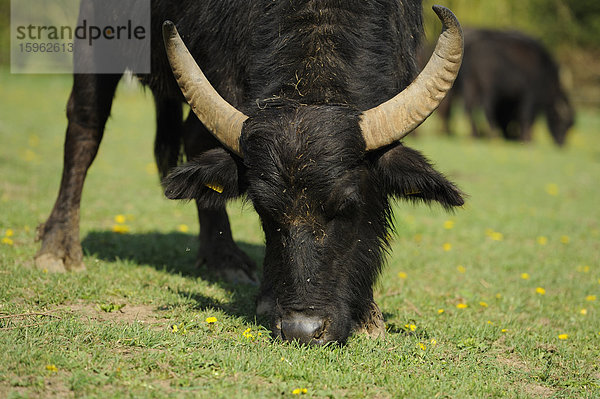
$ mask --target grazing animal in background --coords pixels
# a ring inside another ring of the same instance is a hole
[[[449,123],[453,101],[458,97],[462,97],[471,126],[473,136],[480,137],[482,133],[474,115],[475,110],[482,109],[488,122],[493,129],[499,129],[506,140],[530,141],[532,137],[532,126],[537,116],[544,113],[552,137],[555,143],[560,146],[564,144],[569,128],[574,124],[574,111],[560,82],[558,65],[540,42],[519,32],[482,29],[464,29],[465,53],[460,71],[453,88],[438,109],[438,114],[443,120],[446,131],[450,132]]]
[[[194,199],[200,218],[200,258],[212,271],[229,280],[255,281],[255,264],[233,243],[225,207],[227,201],[245,194],[259,215],[266,238],[265,259],[256,312],[267,315],[275,337],[314,344],[345,341],[352,332],[365,331],[374,337],[384,333],[382,314],[373,299],[373,285],[380,272],[392,222],[390,197],[440,203],[446,208],[463,205],[462,193],[420,154],[399,141],[430,115],[450,88],[459,70],[463,47],[461,27],[452,13],[443,7],[433,7],[444,26],[435,52],[427,66],[417,77],[415,57],[422,31],[421,0],[307,0],[289,1],[249,0],[159,1],[152,2],[152,74],[140,77],[155,96],[157,115],[156,157],[167,197],[174,199]],[[36,257],[37,266],[71,271],[83,267],[78,231],[79,202],[85,174],[96,153],[120,75],[75,75],[69,106],[64,170],[59,195],[48,221],[39,228],[43,243]],[[193,111],[183,123],[181,101],[185,97]],[[176,167],[182,145],[189,162]],[[160,38],[161,22],[168,19],[163,30],[165,46]]]

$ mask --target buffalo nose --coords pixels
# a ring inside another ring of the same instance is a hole
[[[283,339],[290,341],[296,340],[305,344],[323,344],[326,342],[323,340],[324,330],[324,322],[321,318],[313,316],[309,316],[299,313],[295,313],[283,318],[281,322],[281,331]]]

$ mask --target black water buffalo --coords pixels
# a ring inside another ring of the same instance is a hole
[[[453,88],[439,108],[438,112],[445,124],[445,128],[449,133],[449,124],[451,105],[454,99],[461,96],[470,121],[473,135],[477,137],[482,136],[473,113],[476,109],[482,109],[491,127],[500,130],[505,138],[509,140],[530,141],[532,132],[532,126],[538,114],[545,114],[549,130],[556,144],[564,145],[568,129],[573,125],[574,113],[566,94],[559,81],[559,67],[541,43],[519,32],[478,29],[464,29],[465,55],[458,77]]]
[[[447,208],[463,205],[462,193],[420,154],[398,141],[422,122],[438,106],[457,75],[463,51],[462,32],[452,12],[442,7],[434,7],[444,26],[435,52],[426,68],[416,77],[415,53],[422,33],[421,0],[284,0],[159,1],[152,3],[152,74],[140,78],[153,90],[157,112],[157,135],[155,153],[168,198],[196,200],[201,227],[200,258],[214,272],[230,280],[255,281],[255,264],[233,243],[225,207],[227,201],[245,194],[259,215],[266,238],[266,249],[257,312],[268,315],[275,337],[309,343],[344,342],[352,332],[365,330],[375,337],[383,332],[382,314],[373,300],[373,285],[381,268],[391,226],[390,197],[426,202],[437,201]],[[84,268],[78,234],[79,203],[85,174],[97,151],[120,75],[76,75],[69,103],[63,177],[57,202],[47,222],[38,229],[44,242],[36,257],[37,266],[58,271]],[[194,112],[183,122],[180,89]],[[176,167],[182,145],[189,162]]]

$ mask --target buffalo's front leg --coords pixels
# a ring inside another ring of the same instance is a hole
[[[256,264],[234,243],[232,236],[228,216],[225,209],[208,210],[198,207],[198,212],[200,224],[200,241],[197,265],[198,267],[203,264],[208,268],[210,272],[227,281],[235,283],[242,283],[255,285],[258,284],[258,278],[256,272]]]
[[[256,264],[237,245],[233,240],[228,216],[225,208],[207,209],[197,205],[200,228],[199,243],[199,251],[196,266],[205,265],[212,274],[227,281],[235,283],[258,284],[258,279],[256,271]],[[184,124],[184,146],[187,159],[192,159],[197,155],[220,145],[216,139],[210,134],[193,113],[190,113]]]
[[[75,74],[73,87],[67,106],[68,125],[64,147],[64,157],[63,170],[59,193],[52,211],[47,221],[39,226],[37,238],[42,240],[42,245],[35,257],[35,263],[38,268],[56,272],[85,269],[79,235],[79,219],[81,195],[87,171],[96,156],[103,134],[105,124],[110,112],[113,95],[121,75],[101,75]]]

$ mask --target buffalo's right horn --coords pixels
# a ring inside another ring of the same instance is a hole
[[[193,111],[208,130],[227,148],[238,155],[242,155],[239,141],[243,124],[247,117],[221,97],[209,82],[191,55],[180,37],[174,24],[170,21],[165,21],[163,25],[163,37],[168,58],[175,77],[187,101]]]
[[[451,88],[460,68],[464,48],[462,30],[458,21],[454,15],[448,8],[434,5],[433,9],[441,20],[443,27],[433,54],[425,67],[413,82],[395,97],[375,107],[363,112],[360,125],[365,142],[367,151],[382,147],[401,139],[417,127],[435,110]]]

